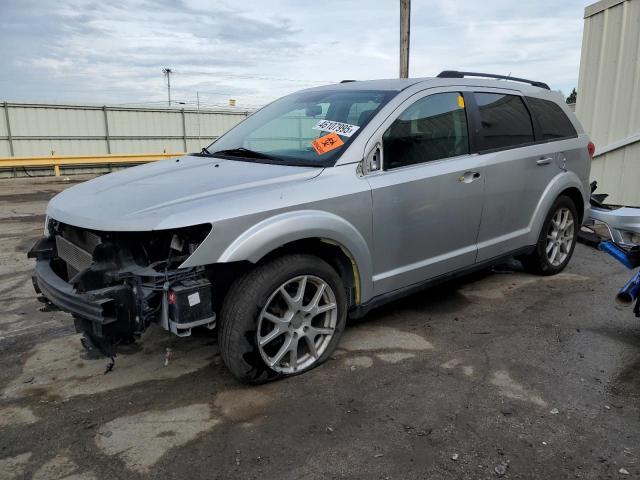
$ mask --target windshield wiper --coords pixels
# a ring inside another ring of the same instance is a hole
[[[245,147],[239,147],[234,149],[220,150],[209,154],[212,155],[218,155],[239,157],[248,158],[264,159],[277,160],[282,160],[280,158],[256,151],[244,148]]]

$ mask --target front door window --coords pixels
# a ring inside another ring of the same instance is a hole
[[[383,145],[386,170],[435,160],[469,154],[469,142],[467,130],[467,121],[462,94],[455,92],[449,92],[427,96],[417,101],[405,110],[393,123],[383,135]]]

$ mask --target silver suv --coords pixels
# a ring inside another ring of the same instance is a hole
[[[373,308],[437,282],[517,256],[528,270],[543,275],[557,274],[569,263],[588,202],[590,162],[594,147],[561,96],[541,82],[447,70],[436,78],[353,81],[306,90],[286,96],[262,108],[199,153],[132,168],[88,181],[58,194],[48,205],[44,236],[29,253],[37,259],[34,284],[44,300],[72,314],[86,347],[113,356],[115,345],[136,340],[152,323],[183,337],[196,327],[217,328],[222,357],[232,374],[243,382],[258,383],[307,371],[326,360],[338,343],[348,317],[360,317]]]

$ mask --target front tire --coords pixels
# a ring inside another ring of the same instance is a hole
[[[223,360],[233,375],[244,383],[257,384],[283,377],[303,373],[323,363],[335,349],[345,325],[347,309],[347,295],[342,280],[332,267],[318,257],[301,254],[293,254],[277,258],[260,265],[236,280],[225,297],[221,313],[221,323],[218,335]]]
[[[573,199],[563,195],[558,197],[550,209],[544,223],[534,251],[520,260],[527,271],[540,275],[554,275],[563,271],[571,258],[575,248],[579,224],[577,211]]]

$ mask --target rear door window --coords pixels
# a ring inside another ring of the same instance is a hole
[[[527,101],[540,126],[543,140],[550,140],[559,139],[576,136],[578,134],[567,116],[557,104],[551,101],[531,97],[527,97]]]
[[[534,142],[534,132],[530,115],[523,101],[519,96],[504,94],[476,92],[475,96],[479,111],[481,127],[482,150],[491,150],[517,146]]]

